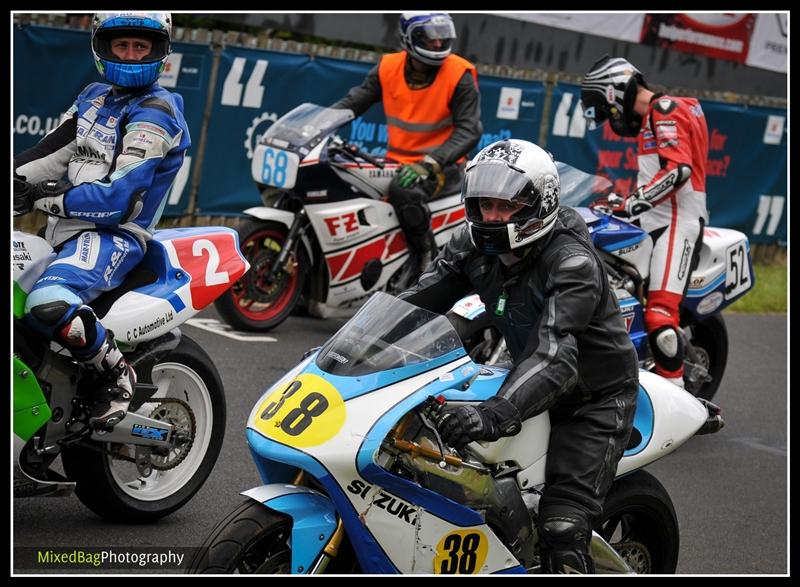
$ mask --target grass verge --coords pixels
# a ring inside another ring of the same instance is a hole
[[[787,265],[754,265],[755,281],[754,287],[741,298],[723,311],[727,312],[752,313],[787,313]]]

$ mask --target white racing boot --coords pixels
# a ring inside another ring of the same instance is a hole
[[[99,386],[95,392],[95,402],[89,420],[89,426],[94,429],[103,428],[111,428],[124,418],[131,400],[136,383],[136,374],[118,348],[113,338],[113,334],[109,331],[104,342],[96,354],[83,362],[100,373]]]

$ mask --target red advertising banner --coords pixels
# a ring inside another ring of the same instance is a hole
[[[646,14],[641,36],[642,43],[744,63],[747,58],[750,41],[755,21],[755,15],[751,13],[682,13],[678,14]]]

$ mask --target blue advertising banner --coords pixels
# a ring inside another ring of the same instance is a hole
[[[207,138],[207,142],[196,212],[203,215],[239,215],[242,210],[260,203],[258,189],[251,178],[250,163],[253,148],[260,136],[278,118],[301,103],[315,101],[318,88],[308,80],[315,79],[310,73],[315,67],[312,59],[307,55],[280,53],[271,51],[229,47],[222,52]]]
[[[198,213],[212,215],[237,215],[250,206],[259,205],[260,200],[257,188],[250,175],[250,162],[255,144],[276,119],[303,102],[330,105],[345,95],[351,87],[359,85],[374,64],[322,57],[312,59],[307,56],[241,48],[227,48],[223,53],[209,132],[209,139],[198,201]],[[473,154],[480,148],[494,141],[514,136],[537,140],[541,121],[541,107],[545,94],[545,85],[540,82],[479,76],[484,133]],[[337,132],[344,140],[355,143],[371,154],[383,156],[386,150],[387,132],[382,106],[378,104]],[[224,161],[225,174],[218,173]]]
[[[214,54],[207,45],[176,42],[173,46],[173,51],[168,60],[165,70],[159,79],[159,84],[170,91],[178,93],[184,98],[184,116],[188,126],[192,144],[187,153],[183,164],[169,193],[163,216],[179,216],[186,213],[191,189],[191,180],[196,162],[196,154],[200,139]]]
[[[787,230],[786,217],[787,191],[787,175],[786,110],[701,101],[709,129],[709,155],[707,165],[707,203],[710,215],[709,225],[735,229],[747,234],[752,243],[775,243],[786,247]],[[623,138],[614,134],[607,125],[595,131],[587,131],[579,104],[579,85],[558,83],[553,90],[552,111],[547,146],[555,157],[587,172],[608,176],[614,183],[614,191],[621,194],[631,193],[636,187],[637,165],[635,138]]]
[[[14,72],[13,95],[13,151],[18,153],[33,146],[58,124],[59,118],[70,106],[82,89],[91,83],[103,81],[95,67],[90,45],[90,32],[32,25],[13,28],[13,62]],[[192,154],[200,135],[213,54],[206,46],[174,42],[172,55],[160,80],[161,85],[182,95],[185,103],[185,116],[193,143],[168,198],[165,215],[179,215],[185,212],[188,201]]]
[[[228,46],[221,53],[195,212],[206,215],[239,215],[245,209],[260,203],[259,193],[250,175],[250,161],[253,147],[273,121],[304,101],[328,106],[359,84],[374,64],[330,58]],[[752,243],[775,243],[787,246],[787,110],[702,101],[709,127],[710,145],[707,186],[711,225],[737,229],[747,234]],[[89,32],[34,25],[13,27],[13,147],[15,154],[35,145],[53,127],[85,85],[101,80],[92,60]],[[588,172],[603,174],[613,179],[615,191],[624,194],[635,190],[637,168],[635,139],[617,137],[608,128],[587,133],[578,101],[578,85],[558,82],[552,89],[552,103],[546,147],[558,158]],[[185,162],[168,197],[165,216],[186,214],[202,128],[214,55],[209,46],[176,42],[160,84],[183,95],[192,144]],[[548,90],[542,82],[479,75],[484,133],[472,153],[494,141],[511,137],[537,141],[542,123],[542,106]],[[338,132],[343,138],[376,155],[384,155],[387,132],[382,107],[379,103]]]
[[[69,108],[82,89],[91,83],[102,81],[95,67],[90,45],[90,34],[86,32],[31,25],[24,27],[13,27],[13,152],[18,153],[33,146],[41,140],[45,134],[57,126],[61,115]]]
[[[509,138],[523,139],[536,143],[539,139],[540,128],[542,123],[542,108],[546,93],[544,82],[503,78],[479,74],[479,85],[481,97],[481,115],[484,128],[484,132],[478,145],[472,154],[476,154],[480,149],[496,141]]]

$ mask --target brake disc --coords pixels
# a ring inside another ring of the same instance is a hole
[[[645,574],[650,573],[652,566],[651,558],[648,549],[644,544],[634,541],[616,543],[611,545],[636,574]]]
[[[173,433],[173,444],[168,453],[163,455],[152,452],[151,457],[152,468],[156,470],[169,470],[179,465],[189,453],[192,447],[196,431],[196,421],[192,410],[188,403],[175,398],[153,399],[146,403],[158,402],[159,406],[152,411],[149,417],[175,426]]]

